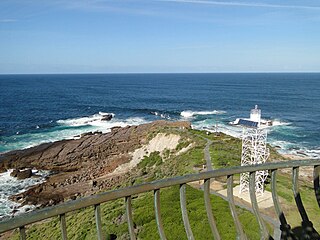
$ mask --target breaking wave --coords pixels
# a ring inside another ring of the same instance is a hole
[[[98,112],[100,113],[89,116],[77,118],[73,118],[64,120],[58,120],[57,123],[61,125],[74,126],[79,126],[94,125],[98,122],[101,122],[106,115],[111,115],[113,118],[115,115],[114,113],[110,113]]]
[[[191,118],[197,115],[211,115],[224,114],[227,112],[223,111],[216,110],[210,111],[197,111],[185,110],[180,113],[181,116],[185,118]]]
[[[144,118],[140,117],[131,117],[124,119],[119,119],[115,117],[115,114],[111,113],[114,117],[109,121],[102,120],[103,116],[104,116],[110,113],[100,113],[85,117],[67,119],[65,120],[60,120],[56,121],[57,125],[52,127],[48,129],[44,129],[39,132],[28,133],[16,135],[8,137],[4,137],[1,142],[0,148],[0,152],[4,152],[13,150],[24,149],[36,146],[44,143],[53,142],[66,139],[74,139],[78,136],[84,133],[89,132],[101,131],[103,133],[111,132],[111,128],[118,126],[123,127],[134,125],[138,125],[150,122]]]
[[[164,119],[171,120],[171,118],[169,114],[168,113],[164,113],[156,111],[153,111],[150,113],[156,116],[160,116],[159,117]]]
[[[279,135],[288,139],[293,136],[294,138],[301,137],[298,132],[295,131],[296,127],[292,126],[291,123],[279,121],[279,124],[276,123],[274,127],[268,128],[268,142],[272,146],[276,148],[279,153],[284,154],[290,154],[302,157],[311,158],[320,158],[320,148],[315,148],[304,146],[303,142],[298,142],[287,140],[279,140]],[[223,120],[208,119],[192,122],[192,127],[196,129],[212,132],[218,131],[223,133],[237,138],[241,138],[242,134],[242,127],[234,126],[230,125]]]
[[[10,176],[12,169],[0,174],[0,220],[5,217],[12,216],[23,212],[28,211],[36,207],[32,205],[25,205],[21,208],[21,203],[14,202],[9,199],[9,196],[18,194],[23,192],[30,187],[41,183],[45,181],[45,177],[49,175],[49,171],[45,171],[41,170],[40,171],[34,170],[31,171],[38,176],[34,178],[33,177],[21,180]]]
[[[273,126],[288,126],[292,124],[289,122],[285,122],[278,119],[274,119],[272,122]]]

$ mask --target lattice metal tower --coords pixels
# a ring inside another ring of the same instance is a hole
[[[242,143],[242,147],[241,166],[265,163],[269,156],[269,150],[267,147],[267,130],[258,128],[249,128],[243,127]],[[257,171],[255,177],[255,188],[257,194],[263,194],[264,190],[264,183],[268,175],[268,171]],[[249,191],[249,173],[243,173],[240,177],[240,193]]]

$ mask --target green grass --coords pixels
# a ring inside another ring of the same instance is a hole
[[[291,226],[293,228],[301,225],[301,221],[302,221],[295,203],[292,187],[291,176],[281,173],[277,173],[277,192],[280,197],[282,209],[288,222]],[[307,182],[300,180],[299,183],[299,189],[302,201],[307,213],[309,218],[313,223],[315,229],[320,231],[320,223],[319,219],[320,211],[319,207],[317,203],[312,184],[311,182]],[[271,191],[270,183],[266,187],[267,191]]]
[[[182,139],[184,140],[180,140],[180,141],[176,148],[177,152],[178,151],[182,149],[185,148],[191,144],[191,142],[187,139]]]
[[[161,189],[160,195],[161,203],[161,216],[163,223],[165,233],[168,239],[172,239],[177,240],[182,239],[186,239],[186,235],[181,215],[179,196],[179,186]],[[133,221],[137,231],[137,235],[138,239],[159,239],[155,218],[152,193],[146,193],[132,200],[133,208]],[[204,203],[203,192],[188,186],[186,191],[188,215],[193,233],[196,239],[207,239],[211,234]],[[117,201],[101,205],[103,232],[106,237],[110,237],[112,234],[118,237],[117,239],[127,239],[129,238],[124,205],[124,200],[117,200]],[[96,239],[96,234],[94,212],[93,208],[87,208],[67,215],[67,223],[68,239]],[[211,195],[211,202],[213,213],[222,239],[235,239],[236,235],[236,231],[227,202],[218,197]],[[28,239],[61,239],[58,217],[49,222],[35,225],[27,229]],[[238,209],[238,214],[249,239],[259,239],[258,225],[253,215],[249,212],[242,209]],[[12,239],[18,239],[17,235]]]
[[[154,152],[144,158],[132,172],[126,175],[126,180],[114,188],[125,187],[155,180],[195,173],[195,166],[205,164],[204,153],[206,142],[205,138],[212,140],[213,144],[209,151],[215,168],[226,167],[240,165],[241,141],[224,134],[211,134],[207,135],[204,131],[190,130],[183,131],[174,129],[164,129],[148,135],[149,140],[159,132],[181,134],[181,139],[176,149],[172,151],[165,151],[163,159],[158,152]],[[187,239],[182,220],[179,199],[179,186],[161,189],[161,215],[167,239]],[[138,239],[159,239],[155,219],[153,201],[153,193],[141,194],[132,200],[133,208],[133,219]],[[123,198],[118,200],[101,205],[103,231],[108,240],[113,235],[120,239],[129,239]],[[203,191],[187,187],[187,206],[191,227],[196,239],[208,239],[211,233],[204,204]],[[93,206],[67,214],[67,221],[68,239],[96,239],[95,220]],[[232,217],[227,202],[220,198],[212,195],[211,200],[213,212],[222,239],[235,239],[236,233]],[[40,224],[36,224],[27,228],[28,239],[60,239],[60,227],[58,218],[54,218]],[[253,214],[241,208],[237,208],[240,220],[249,239],[259,239],[259,228]],[[175,155],[178,151],[190,144],[193,143],[193,147],[183,154]],[[18,235],[14,235],[12,239],[18,239]]]
[[[140,169],[151,167],[158,166],[163,163],[161,156],[160,157],[160,152],[151,152],[149,156],[145,156],[138,165],[138,168],[142,168]]]

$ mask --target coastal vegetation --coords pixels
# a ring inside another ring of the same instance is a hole
[[[179,186],[165,189],[161,191],[161,215],[163,222],[164,230],[168,239],[186,239],[186,236],[181,215],[179,199]],[[140,195],[133,199],[133,221],[138,234],[138,239],[159,239],[155,218],[152,193],[149,193]],[[128,230],[125,213],[124,201],[123,199],[101,205],[103,230],[108,239],[114,239],[117,235],[117,239],[129,239]],[[211,232],[207,218],[202,191],[195,189],[191,187],[187,187],[186,198],[187,196],[187,205],[190,222],[195,239],[207,239]],[[67,215],[67,223],[68,239],[96,239],[95,219],[93,208],[87,208]],[[222,239],[235,239],[236,232],[227,202],[216,196],[211,196],[211,202],[218,229]],[[28,231],[28,239],[60,239],[60,230],[59,219],[55,218],[49,222],[38,225],[33,225]],[[250,240],[259,238],[258,225],[255,220],[253,215],[248,211],[238,208],[239,217]],[[17,235],[13,239],[19,239]]]
[[[162,152],[156,151],[144,156],[137,166],[130,170],[121,181],[112,188],[115,189],[135,185],[145,182],[193,173],[201,171],[206,162],[204,158],[204,149],[208,141],[212,142],[209,149],[213,168],[216,169],[240,165],[241,151],[241,140],[221,133],[210,133],[190,129],[162,128],[147,135],[149,140],[153,139],[159,133],[181,135],[179,143],[174,150],[166,150]],[[175,186],[161,190],[160,196],[161,202],[161,215],[166,235],[170,239],[186,239],[186,236],[181,216],[179,197],[179,187]],[[134,228],[139,239],[159,239],[155,218],[152,192],[133,196],[132,204]],[[128,226],[126,221],[125,204],[123,199],[101,204],[103,232],[108,239],[129,239]],[[186,196],[188,213],[192,230],[196,239],[208,239],[211,233],[207,218],[202,190],[198,188],[187,186]],[[92,239],[96,238],[95,220],[93,208],[86,208],[67,214],[67,230],[69,239]],[[212,194],[211,201],[214,216],[222,239],[235,239],[236,231],[227,201]],[[290,178],[282,172],[278,179],[278,192],[285,209],[289,223],[293,226],[299,226],[297,211],[291,211],[294,207],[294,201],[293,196],[290,192]],[[38,224],[34,224],[27,228],[28,239],[60,239],[60,226],[58,218],[53,218]],[[259,239],[259,227],[253,214],[241,208],[236,208],[241,222],[248,239]],[[306,202],[308,212],[312,213],[310,217],[316,219],[316,203],[314,197]],[[303,200],[308,199],[311,193],[311,186],[306,182],[302,182],[301,193]],[[282,156],[272,149],[270,157],[271,160],[283,160]],[[11,239],[19,239],[18,234],[14,233]],[[315,227],[320,228],[315,220]],[[268,225],[271,234],[272,226]],[[266,190],[270,189],[269,183]]]

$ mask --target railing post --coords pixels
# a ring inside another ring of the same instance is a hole
[[[208,219],[212,234],[216,240],[220,240],[220,236],[218,230],[216,226],[216,223],[213,216],[211,203],[210,192],[210,179],[205,179],[204,182],[204,197],[206,210]]]
[[[235,205],[234,201],[233,192],[233,175],[228,175],[227,178],[227,196],[230,210],[235,223],[236,228],[237,232],[237,240],[246,240],[247,238],[243,231],[242,227],[237,214]]]
[[[184,225],[188,240],[194,240],[194,237],[191,228],[188,216],[186,205],[186,184],[181,184],[180,187],[180,204],[182,213],[182,217]]]
[[[302,219],[304,223],[305,222],[309,222],[309,219],[302,202],[299,190],[298,180],[299,176],[299,167],[294,167],[293,170],[293,179],[292,177],[293,185],[293,190],[295,201]]]
[[[293,167],[292,181],[293,185],[293,190],[295,201],[302,219],[302,234],[305,239],[320,239],[320,236],[314,228],[312,223],[309,219],[306,211],[302,202],[301,196],[300,195],[298,183],[299,177],[299,167]]]
[[[316,165],[318,166],[314,166],[314,188],[316,199],[318,203],[320,209],[320,180],[319,176],[320,172],[320,165]]]
[[[275,209],[276,212],[280,221],[281,239],[288,239],[290,236],[290,239],[294,240],[297,239],[294,235],[289,224],[288,224],[280,205],[277,192],[276,183],[277,169],[273,169],[271,173],[271,184],[272,196]]]
[[[132,209],[131,200],[131,196],[127,196],[125,199],[126,205],[126,211],[128,227],[129,231],[130,237],[131,240],[135,240],[136,239],[134,231],[134,227],[132,217]]]
[[[65,214],[60,214],[60,220],[61,232],[62,238],[63,240],[67,240],[67,234],[66,223],[66,219]]]
[[[19,227],[20,236],[20,240],[26,240],[26,235],[25,228],[26,227],[23,226]]]
[[[260,229],[260,239],[263,240],[268,239],[269,235],[267,229],[263,220],[260,214],[258,204],[257,204],[255,184],[255,172],[250,172],[249,179],[249,187],[251,204],[253,209],[253,211],[258,222]]]
[[[161,218],[160,201],[160,189],[156,189],[155,191],[154,189],[154,200],[155,214],[157,226],[159,235],[161,240],[166,240],[166,236],[165,235]]]
[[[96,224],[97,234],[98,240],[103,240],[103,234],[102,230],[101,215],[100,204],[97,204],[94,206],[95,210],[95,216]]]

